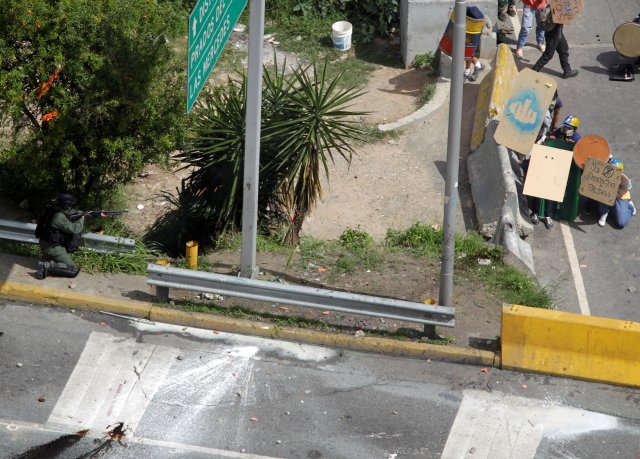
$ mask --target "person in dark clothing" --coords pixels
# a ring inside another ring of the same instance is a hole
[[[582,137],[581,133],[578,130],[579,124],[579,120],[575,115],[570,115],[566,117],[561,126],[554,130],[550,136],[551,139],[557,139],[562,140],[566,142],[577,143]]]
[[[539,72],[553,57],[557,51],[563,73],[563,78],[565,79],[577,76],[580,71],[571,69],[569,61],[569,45],[563,33],[563,25],[553,23],[551,11],[548,4],[543,10],[540,15],[541,21],[545,28],[545,35],[546,49],[532,68],[532,70]]]
[[[69,253],[79,249],[79,244],[84,225],[84,218],[83,213],[71,208],[76,203],[76,199],[71,193],[63,192],[58,194],[54,203],[48,207],[40,218],[36,230],[36,235],[39,239],[39,244],[45,260],[38,262],[37,278],[42,279],[51,276],[74,278],[79,274],[80,269],[74,262]],[[101,217],[106,216],[101,213]]]

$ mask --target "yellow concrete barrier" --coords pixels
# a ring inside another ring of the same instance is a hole
[[[623,385],[640,386],[640,323],[547,310],[517,305],[503,305],[501,339],[503,368],[531,371]]]
[[[484,142],[485,129],[489,121],[497,117],[501,114],[506,101],[510,93],[512,84],[514,80],[519,73],[511,50],[506,44],[500,44],[497,49],[491,72],[484,78],[480,86],[476,104],[476,109],[471,141],[471,152],[475,151]]]

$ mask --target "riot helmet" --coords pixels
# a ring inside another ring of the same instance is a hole
[[[59,208],[63,210],[67,210],[71,208],[77,201],[74,195],[68,192],[62,192],[57,195],[55,203]]]
[[[610,164],[615,167],[616,167],[621,170],[624,171],[624,165],[622,161],[618,159],[615,159],[611,161],[610,160]]]
[[[566,117],[567,118],[563,121],[563,125],[568,128],[573,128],[571,129],[577,130],[579,126],[579,121],[578,117],[571,115],[570,115]]]

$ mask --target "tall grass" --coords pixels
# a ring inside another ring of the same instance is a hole
[[[492,292],[496,298],[503,302],[543,308],[554,308],[553,288],[542,286],[531,276],[504,262],[502,251],[499,247],[488,245],[479,233],[469,233],[465,235],[457,234],[455,238],[455,274],[460,279],[466,280],[475,279]],[[442,249],[443,233],[441,229],[421,223],[417,223],[405,230],[387,230],[386,245],[391,248],[400,248],[414,254],[434,258],[440,256]]]

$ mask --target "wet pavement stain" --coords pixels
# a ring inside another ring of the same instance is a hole
[[[62,436],[45,444],[36,446],[23,453],[13,457],[13,459],[39,459],[49,457],[54,457],[63,452],[86,436],[89,430],[84,430],[71,434]]]
[[[126,432],[128,429],[124,427],[124,422],[120,422],[115,424],[113,428],[109,431],[107,433],[111,440],[117,441],[118,443],[122,444],[120,441],[126,437]]]
[[[89,430],[83,430],[72,434],[68,434],[60,437],[45,444],[36,446],[23,453],[12,457],[12,459],[37,459],[54,458],[67,451],[88,434]],[[103,454],[109,451],[117,444],[126,447],[121,441],[126,438],[127,427],[125,429],[123,421],[111,426],[106,427],[109,429],[103,439],[94,439],[94,444],[99,444],[91,450],[78,456],[74,459],[93,459],[101,457]]]

